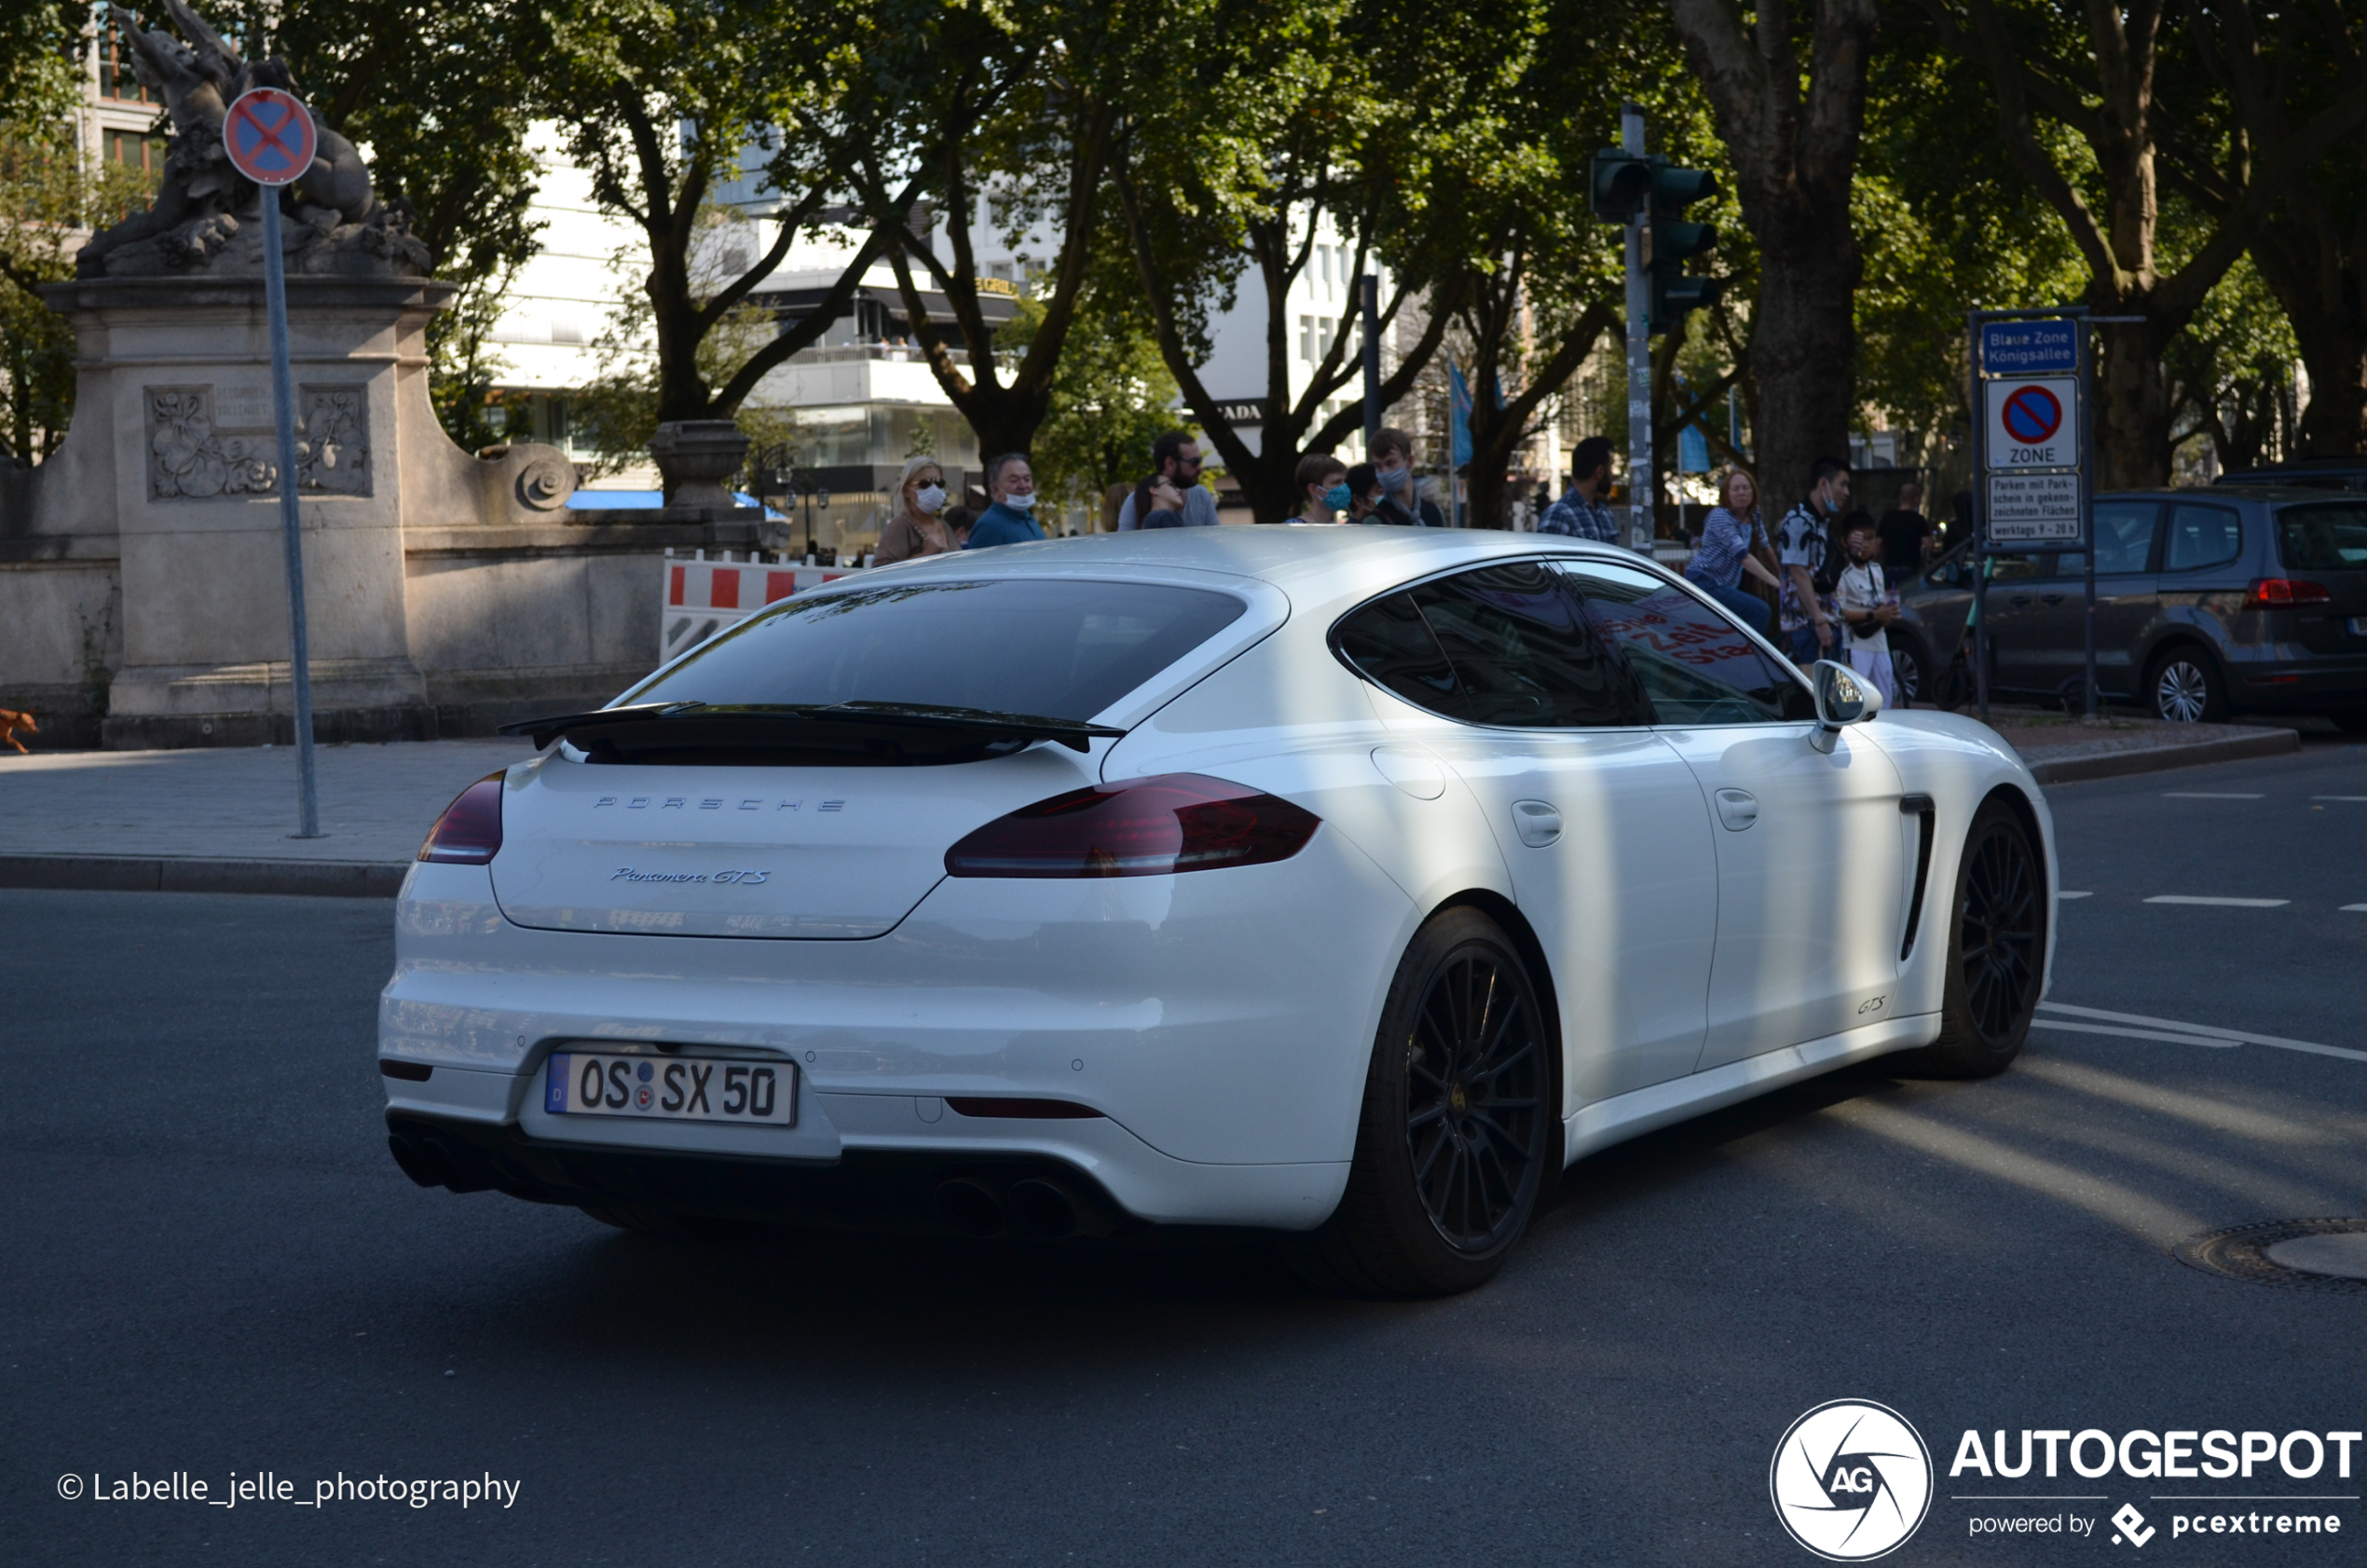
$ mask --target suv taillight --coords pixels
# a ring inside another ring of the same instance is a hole
[[[416,857],[423,862],[472,865],[488,864],[499,851],[502,840],[501,794],[505,773],[498,771],[470,785],[450,804],[433,826]]]
[[[2304,579],[2261,579],[2251,583],[2243,607],[2249,609],[2285,608],[2333,603],[2331,590],[2322,583]]]
[[[1184,772],[1080,789],[1032,804],[976,829],[946,852],[946,872],[956,878],[1075,878],[1147,876],[1276,862],[1289,858],[1307,845],[1320,819],[1288,801],[1215,778]]]

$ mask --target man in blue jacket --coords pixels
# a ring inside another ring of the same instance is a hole
[[[1031,465],[1024,455],[1013,453],[994,457],[986,465],[987,486],[992,504],[979,516],[964,548],[969,550],[1045,539],[1044,531],[1031,515],[1036,501]]]

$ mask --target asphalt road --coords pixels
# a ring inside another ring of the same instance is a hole
[[[744,1248],[624,1237],[571,1212],[415,1189],[385,1156],[372,1057],[373,995],[390,961],[387,906],[324,900],[0,892],[0,1172],[12,1241],[0,1280],[0,1555],[14,1563],[1813,1563],[1781,1533],[1767,1493],[1770,1454],[1796,1416],[1837,1398],[1880,1399],[1914,1422],[1941,1470],[1929,1517],[1891,1562],[2023,1563],[2138,1556],[2111,1535],[1972,1536],[1973,1517],[2101,1518],[2132,1501],[2160,1531],[2141,1556],[2213,1563],[2355,1561],[2367,1507],[2353,1500],[2268,1506],[2338,1513],[2350,1538],[2172,1538],[2159,1493],[2355,1496],[2367,1482],[2261,1473],[2249,1484],[1949,1479],[1963,1431],[2367,1428],[2366,1298],[2224,1281],[2172,1259],[2182,1236],[2264,1219],[2367,1213],[2367,1059],[2045,1029],[2013,1073],[1981,1084],[1835,1077],[1609,1152],[1579,1166],[1501,1279],[1467,1298],[1406,1306],[1310,1295],[1247,1248],[1113,1258],[837,1238]],[[2294,757],[2055,789],[2067,883],[2056,1002],[2367,1051],[2367,748],[2315,745]],[[496,1479],[518,1487],[510,1505],[91,1500],[134,1474],[226,1484],[267,1471],[308,1500],[319,1479]],[[2162,895],[2290,899],[2273,908],[2146,904]],[[1959,1502],[1960,1493],[2090,1493],[2086,1502]]]

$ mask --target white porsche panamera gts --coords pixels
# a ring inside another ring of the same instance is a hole
[[[394,1157],[421,1184],[567,1204],[631,1229],[771,1221],[1059,1237],[1196,1224],[1299,1233],[1295,1255],[1349,1288],[1404,1295],[1469,1288],[1495,1272],[1565,1166],[1614,1141],[1854,1061],[1907,1051],[1922,1072],[1993,1074],[2019,1052],[2051,961],[2055,854],[2045,797],[1993,731],[1946,713],[1885,712],[1837,664],[1808,679],[1694,590],[1627,551],[1536,536],[1367,527],[1223,527],[1058,540],[914,562],[784,601],[679,657],[607,708],[525,725],[541,754],[464,791],[425,842],[398,904],[398,965],[380,1004],[380,1057]]]

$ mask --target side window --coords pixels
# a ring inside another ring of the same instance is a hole
[[[1334,648],[1350,664],[1381,687],[1419,706],[1458,719],[1469,715],[1453,670],[1411,596],[1399,593],[1361,608],[1343,620],[1334,632]]]
[[[2159,508],[2153,502],[2106,501],[2093,507],[2098,575],[2141,573],[2148,569]],[[2066,552],[2058,558],[2057,577],[2082,577],[2086,572],[2086,560],[2083,552]]]
[[[1590,618],[1618,650],[1650,701],[1659,723],[1703,725],[1758,723],[1813,717],[1813,698],[1804,684],[1738,626],[1683,590],[1640,570],[1591,563],[1566,565],[1564,571],[1582,591]]]
[[[2234,563],[2241,550],[2241,532],[2237,512],[2222,507],[2182,504],[2172,507],[2163,570],[2182,571]]]
[[[1648,715],[1618,662],[1589,625],[1576,596],[1554,570],[1541,562],[1519,562],[1479,568],[1419,586],[1411,592],[1457,675],[1468,703],[1467,717],[1479,724],[1517,728],[1562,728],[1642,724]]]

